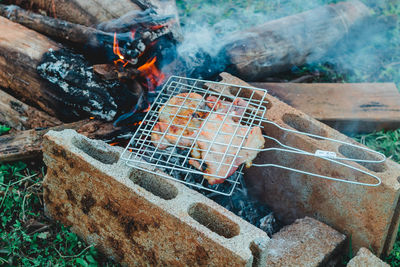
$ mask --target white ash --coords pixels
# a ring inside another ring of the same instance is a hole
[[[109,121],[113,120],[117,112],[117,105],[107,89],[120,85],[115,82],[104,81],[93,74],[93,68],[89,66],[84,57],[73,53],[67,50],[61,50],[57,51],[51,50],[43,56],[42,63],[38,65],[37,70],[40,76],[54,85],[50,88],[54,90],[51,96],[66,106],[71,107],[70,112],[76,115],[82,113]]]

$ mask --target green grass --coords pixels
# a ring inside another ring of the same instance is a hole
[[[42,189],[41,185],[44,173],[44,166],[39,170],[35,167],[28,167],[23,161],[11,164],[4,164],[0,166],[0,190],[1,194],[0,209],[1,224],[0,235],[0,265],[11,266],[98,266],[100,262],[107,263],[94,247],[86,245],[78,236],[70,231],[59,223],[53,221],[44,216],[43,206]],[[112,265],[111,261],[108,265]]]
[[[383,131],[362,135],[357,135],[355,138],[357,141],[377,151],[381,152],[394,161],[400,163],[400,129],[389,131]]]
[[[43,163],[35,164],[29,166],[23,162],[18,162],[10,164],[0,164],[0,216],[1,220],[0,235],[0,265],[7,266],[98,266],[100,265],[113,266],[117,265],[110,260],[108,260],[93,247],[87,245],[75,234],[61,224],[51,220],[44,215],[43,205],[42,188],[42,181],[44,176],[45,170]],[[8,127],[0,126],[0,133],[6,133],[9,129]]]
[[[4,125],[0,125],[0,135],[7,133],[9,130],[10,132],[10,128]]]

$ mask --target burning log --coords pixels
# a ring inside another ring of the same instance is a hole
[[[36,107],[39,107],[50,115],[65,121],[72,121],[80,118],[92,116],[111,121],[117,114],[119,108],[122,113],[129,112],[138,100],[137,95],[126,89],[132,86],[128,84],[123,84],[118,81],[105,81],[93,74],[93,70],[83,56],[75,54],[68,50],[64,50],[61,46],[42,35],[1,17],[0,19],[0,86],[4,87],[10,94],[16,96],[24,102]],[[43,80],[40,75],[52,83]]]
[[[12,134],[5,135],[0,137],[0,162],[7,162],[19,160],[31,159],[41,155],[42,141],[43,136],[50,130],[60,131],[66,129],[74,129],[78,132],[90,138],[99,139],[104,139],[114,137],[122,130],[118,127],[114,127],[112,123],[103,122],[96,120],[82,120],[77,122],[62,125],[39,130],[34,129],[30,130],[22,131]]]
[[[0,90],[0,123],[5,124],[15,129],[20,130],[25,130],[35,128],[50,127],[62,124],[62,122],[57,119],[22,102],[8,94]]]
[[[113,50],[114,44],[118,42],[118,48],[122,57],[126,58],[131,64],[136,64],[138,59],[155,40],[170,33],[169,26],[170,17],[160,17],[148,12],[143,12],[136,14],[133,18],[130,14],[117,20],[118,28],[113,21],[108,22],[101,25],[101,30],[41,15],[22,9],[17,6],[0,5],[0,15],[6,17],[12,21],[23,25],[29,28],[51,37],[82,45],[89,44],[91,48],[101,49],[102,53],[106,54]]]
[[[370,11],[365,5],[358,1],[344,2],[333,5],[328,5],[314,9],[309,11],[272,21],[258,27],[241,32],[236,33],[224,48],[230,62],[232,71],[242,78],[249,80],[262,80],[275,73],[287,70],[296,65],[302,65],[308,60],[319,57],[342,38],[343,38],[350,28],[370,15]]]

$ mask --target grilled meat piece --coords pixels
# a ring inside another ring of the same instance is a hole
[[[207,166],[205,173],[224,177],[226,178],[218,178],[208,175],[203,176],[211,185],[221,183],[228,177],[233,174],[242,163],[246,163],[247,168],[251,166],[252,161],[256,156],[259,149],[263,148],[265,142],[260,127],[255,127],[251,128],[243,125],[238,122],[245,110],[247,102],[238,98],[234,102],[218,101],[213,97],[207,97],[207,105],[215,111],[210,113],[207,119],[203,124],[196,141],[195,147],[190,154],[195,158],[201,159]],[[199,161],[192,159],[188,162],[200,170],[204,167]]]
[[[203,97],[196,93],[182,93],[173,97],[163,106],[159,109],[159,122],[153,127],[151,137],[153,144],[160,149],[166,149],[167,147],[176,145],[182,147],[190,147],[194,141],[193,137],[198,128],[200,127],[203,120],[208,114],[205,109],[205,105]]]
[[[233,119],[235,121],[239,121],[242,117],[248,105],[248,102],[247,102],[241,98],[237,98],[232,102],[221,100],[217,100],[219,99],[215,96],[210,96],[206,98],[206,104],[211,110],[223,113],[228,113],[226,112],[232,113]]]
[[[176,145],[181,148],[192,147],[191,154],[194,159],[190,159],[189,163],[205,173],[204,177],[211,185],[221,183],[228,177],[233,174],[242,163],[245,163],[247,167],[251,166],[252,160],[256,157],[258,150],[264,146],[264,140],[260,127],[255,127],[251,128],[240,123],[240,121],[249,103],[238,97],[232,102],[221,100],[214,96],[208,96],[205,102],[202,96],[196,93],[182,93],[173,97],[163,106],[159,109],[159,122],[156,123],[152,130],[151,138],[154,145],[160,149],[166,149],[167,147]],[[224,178],[214,178],[215,174]]]

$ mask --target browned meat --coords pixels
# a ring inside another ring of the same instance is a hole
[[[190,147],[193,142],[193,136],[195,132],[201,126],[202,120],[209,114],[204,110],[205,106],[204,100],[202,96],[196,93],[182,93],[173,97],[163,106],[159,109],[159,122],[153,127],[151,137],[154,145],[160,149],[164,149],[172,145],[177,145],[183,147]],[[165,132],[167,132],[164,137],[163,136]]]
[[[189,94],[184,93],[171,98],[164,106],[160,108],[159,122],[153,127],[151,138],[154,145],[160,149],[164,149],[169,146],[176,145],[182,147],[193,147],[191,154],[194,159],[189,160],[189,163],[202,171],[205,167],[204,176],[210,184],[215,184],[222,183],[228,177],[233,174],[242,163],[245,163],[247,167],[251,166],[252,160],[256,157],[258,150],[264,146],[264,140],[260,127],[255,127],[251,128],[241,124],[239,122],[245,111],[248,103],[239,97],[232,102],[221,100],[214,96],[207,97],[205,102],[201,95],[194,93]],[[205,109],[207,105],[211,111],[207,112]],[[216,175],[222,178],[212,177]]]
[[[215,104],[211,108],[218,112],[211,112],[203,124],[199,133],[195,147],[192,151],[192,156],[201,160],[207,167],[204,172],[207,174],[217,175],[224,178],[216,178],[209,175],[204,176],[210,184],[215,184],[222,183],[228,177],[234,173],[240,164],[245,163],[247,167],[251,166],[251,163],[258,153],[257,149],[263,148],[264,144],[264,140],[260,127],[255,127],[251,128],[243,125],[237,122],[239,117],[238,114],[242,115],[246,104],[245,100],[236,100],[232,103],[223,101],[215,101],[216,99],[207,98],[207,105],[212,105],[213,101]],[[202,171],[203,165],[197,160],[192,159],[188,162]],[[230,109],[229,113],[226,112]]]

